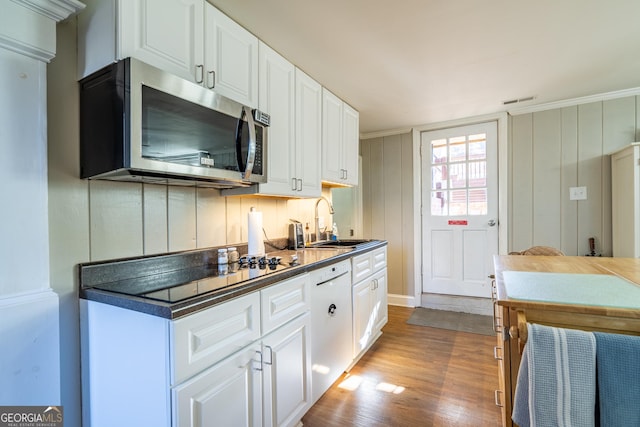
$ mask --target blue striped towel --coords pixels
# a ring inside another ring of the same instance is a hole
[[[597,372],[599,420],[602,427],[617,427],[640,426],[640,337],[624,335],[600,333],[595,333],[597,348]]]
[[[587,427],[595,425],[596,355],[596,342],[594,334],[590,332],[550,327],[536,324],[528,324],[528,338],[522,358],[517,381],[512,418],[520,427],[545,427],[560,426]]]

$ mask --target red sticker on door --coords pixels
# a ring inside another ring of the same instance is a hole
[[[448,220],[448,225],[468,225],[468,221],[466,220]]]

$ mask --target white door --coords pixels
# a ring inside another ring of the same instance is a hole
[[[497,121],[480,124],[421,133],[422,181],[422,235],[423,257],[423,292],[478,297],[490,297],[490,282],[487,276],[493,271],[492,256],[498,253],[498,196]]]

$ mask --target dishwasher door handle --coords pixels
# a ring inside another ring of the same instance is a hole
[[[338,275],[325,280],[315,284],[317,285],[315,286],[319,286],[337,279],[347,274],[349,274],[349,271],[346,271]]]

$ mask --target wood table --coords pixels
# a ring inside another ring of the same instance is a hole
[[[497,334],[497,343],[494,353],[499,362],[500,390],[496,391],[496,404],[502,407],[503,425],[512,427],[511,412],[521,355],[527,336],[526,322],[573,329],[640,335],[640,259],[630,258],[577,257],[569,256],[531,256],[511,255],[507,256],[494,256],[495,278],[492,291],[494,306],[494,328]]]

